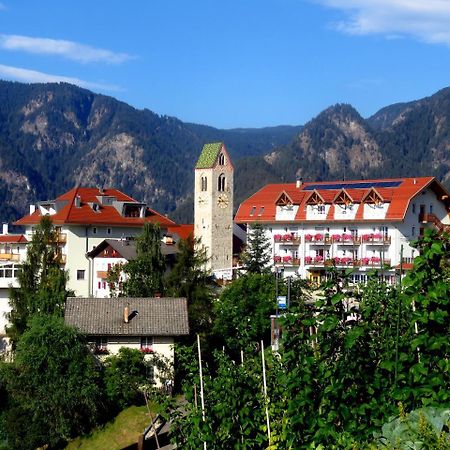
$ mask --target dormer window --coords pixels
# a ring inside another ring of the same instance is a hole
[[[325,203],[323,198],[315,189],[311,194],[306,202],[307,205],[322,205]]]
[[[226,188],[225,181],[226,179],[224,174],[220,174],[218,178],[218,191],[222,192],[225,191],[225,186]]]
[[[333,203],[340,205],[342,205],[344,209],[347,209],[347,205],[348,206],[354,203],[352,198],[350,196],[345,189],[342,189],[335,197],[333,201]]]
[[[123,205],[123,216],[129,218],[138,218],[142,216],[141,213],[143,206],[142,204],[128,203]]]
[[[378,193],[376,189],[372,187],[363,197],[362,200],[363,202],[368,204],[379,205],[383,203],[384,201],[383,197]]]
[[[288,209],[293,206],[293,202],[289,195],[285,192],[282,192],[277,201],[276,200],[276,204],[277,206],[286,207]]]

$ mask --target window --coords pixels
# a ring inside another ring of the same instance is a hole
[[[261,206],[259,211],[258,216],[261,216],[264,212],[265,207],[263,206]]]
[[[429,207],[429,213],[432,214],[433,214],[433,204],[430,204]]]
[[[256,210],[256,206],[253,206],[250,212],[250,216],[253,216]]]
[[[109,236],[112,232],[112,229],[111,228],[107,228],[107,233]]]
[[[318,205],[317,210],[318,210],[318,214],[325,214],[325,205]]]
[[[416,212],[416,205],[414,202],[412,205],[412,213],[415,214]]]
[[[98,228],[94,227],[92,229],[92,234],[97,234],[97,229]]]
[[[411,236],[415,236],[416,234],[416,230],[414,226],[413,226],[411,230]]]
[[[225,176],[224,174],[220,174],[218,178],[218,191],[225,191]]]
[[[140,345],[141,351],[148,352],[152,352],[153,350],[153,337],[150,337],[146,336],[141,338],[141,343]]]
[[[219,165],[225,165],[225,157],[223,153],[222,152],[219,156]]]
[[[77,270],[77,280],[84,280],[85,278],[85,270]]]
[[[201,176],[201,191],[207,191],[207,177],[205,176]]]
[[[100,336],[95,339],[95,352],[98,353],[102,354],[104,353],[108,353],[107,347],[108,343],[108,338],[105,336]]]

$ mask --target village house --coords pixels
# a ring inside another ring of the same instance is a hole
[[[145,354],[154,354],[163,358],[173,370],[174,358],[174,351],[173,344],[178,337],[187,336],[189,332],[187,301],[185,298],[89,298],[71,297],[66,300],[64,319],[66,324],[74,327],[85,334],[93,352],[100,356],[117,354],[120,348],[125,347],[139,350]],[[154,369],[155,382],[158,382],[158,369]]]

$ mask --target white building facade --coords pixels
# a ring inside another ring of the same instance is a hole
[[[450,205],[448,192],[433,177],[374,180],[268,185],[242,203],[235,218],[235,222],[250,224],[258,222],[265,225],[267,238],[271,241],[273,269],[287,276],[301,277],[318,284],[326,278],[329,267],[353,268],[349,281],[356,283],[367,281],[367,273],[377,268],[380,277],[389,283],[394,283],[400,269],[408,270],[418,251],[410,245],[428,227],[443,229],[450,224],[449,211]]]
[[[106,239],[125,239],[139,235],[145,222],[158,222],[163,231],[176,224],[166,217],[148,208],[146,204],[137,201],[116,189],[102,189],[77,187],[53,200],[40,202],[36,205],[30,205],[30,214],[18,220],[15,224],[25,226],[25,237],[31,241],[34,228],[39,222],[42,216],[49,215],[58,233],[58,241],[60,249],[59,258],[61,265],[68,273],[69,278],[67,288],[71,290],[78,296],[92,296],[93,276],[92,260],[88,257],[88,253]]]

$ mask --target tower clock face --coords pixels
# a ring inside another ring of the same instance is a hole
[[[225,194],[220,194],[217,200],[217,202],[218,206],[222,208],[226,208],[229,204],[229,200],[227,195]]]

